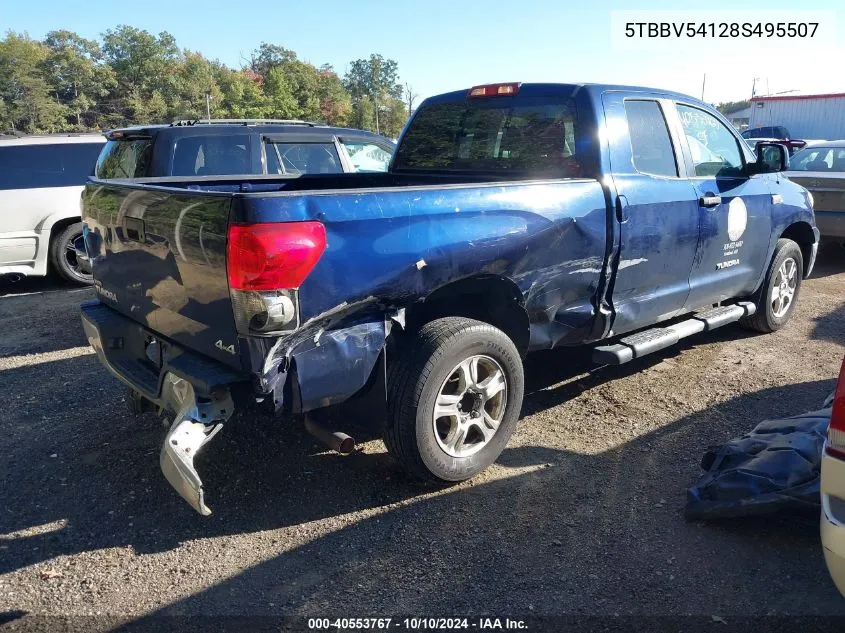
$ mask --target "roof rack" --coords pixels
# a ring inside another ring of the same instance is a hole
[[[236,125],[262,125],[266,124],[285,125],[299,125],[311,127],[318,127],[320,123],[294,119],[197,119],[193,120],[179,120],[171,122],[171,127],[223,124]]]

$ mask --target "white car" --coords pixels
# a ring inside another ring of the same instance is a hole
[[[88,176],[92,175],[97,158],[106,139],[100,134],[64,134],[43,136],[0,136],[0,276],[44,276],[51,265],[62,277],[77,283],[91,283],[91,274],[81,267],[72,243],[83,233],[80,218],[80,195]]]
[[[845,597],[845,360],[843,360],[832,408],[832,412],[829,430],[822,457],[821,478],[821,536],[825,558],[831,577],[839,590]]]

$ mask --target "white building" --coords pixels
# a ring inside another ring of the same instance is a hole
[[[806,96],[790,95],[752,98],[749,128],[772,126],[785,126],[793,139],[834,140],[845,139],[845,92],[837,94],[805,95]]]
[[[752,108],[748,107],[726,114],[725,116],[736,129],[742,131],[748,127]]]

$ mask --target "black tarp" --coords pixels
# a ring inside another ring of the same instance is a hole
[[[761,422],[749,433],[719,446],[710,447],[702,458],[701,467],[706,471],[698,483],[688,489],[685,514],[688,519],[714,519],[765,514],[783,511],[817,509],[820,503],[820,465],[823,446],[831,414],[831,408],[824,409],[788,418]]]

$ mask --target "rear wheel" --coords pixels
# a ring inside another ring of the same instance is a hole
[[[82,233],[83,223],[78,222],[68,226],[54,235],[50,245],[51,262],[53,267],[64,279],[78,284],[89,285],[93,283],[93,277],[91,273],[83,270],[77,257],[74,242]]]
[[[407,471],[418,477],[437,482],[456,482],[471,478],[496,460],[516,428],[524,393],[524,378],[521,358],[511,339],[500,330],[486,323],[462,317],[446,317],[425,324],[406,346],[401,357],[392,364],[388,377],[388,420],[384,436],[389,451]]]
[[[762,286],[752,299],[757,307],[755,315],[742,319],[740,323],[746,328],[765,333],[773,332],[781,328],[790,318],[795,306],[799,293],[803,276],[803,257],[800,247],[794,241],[782,238],[778,240],[773,257]]]

